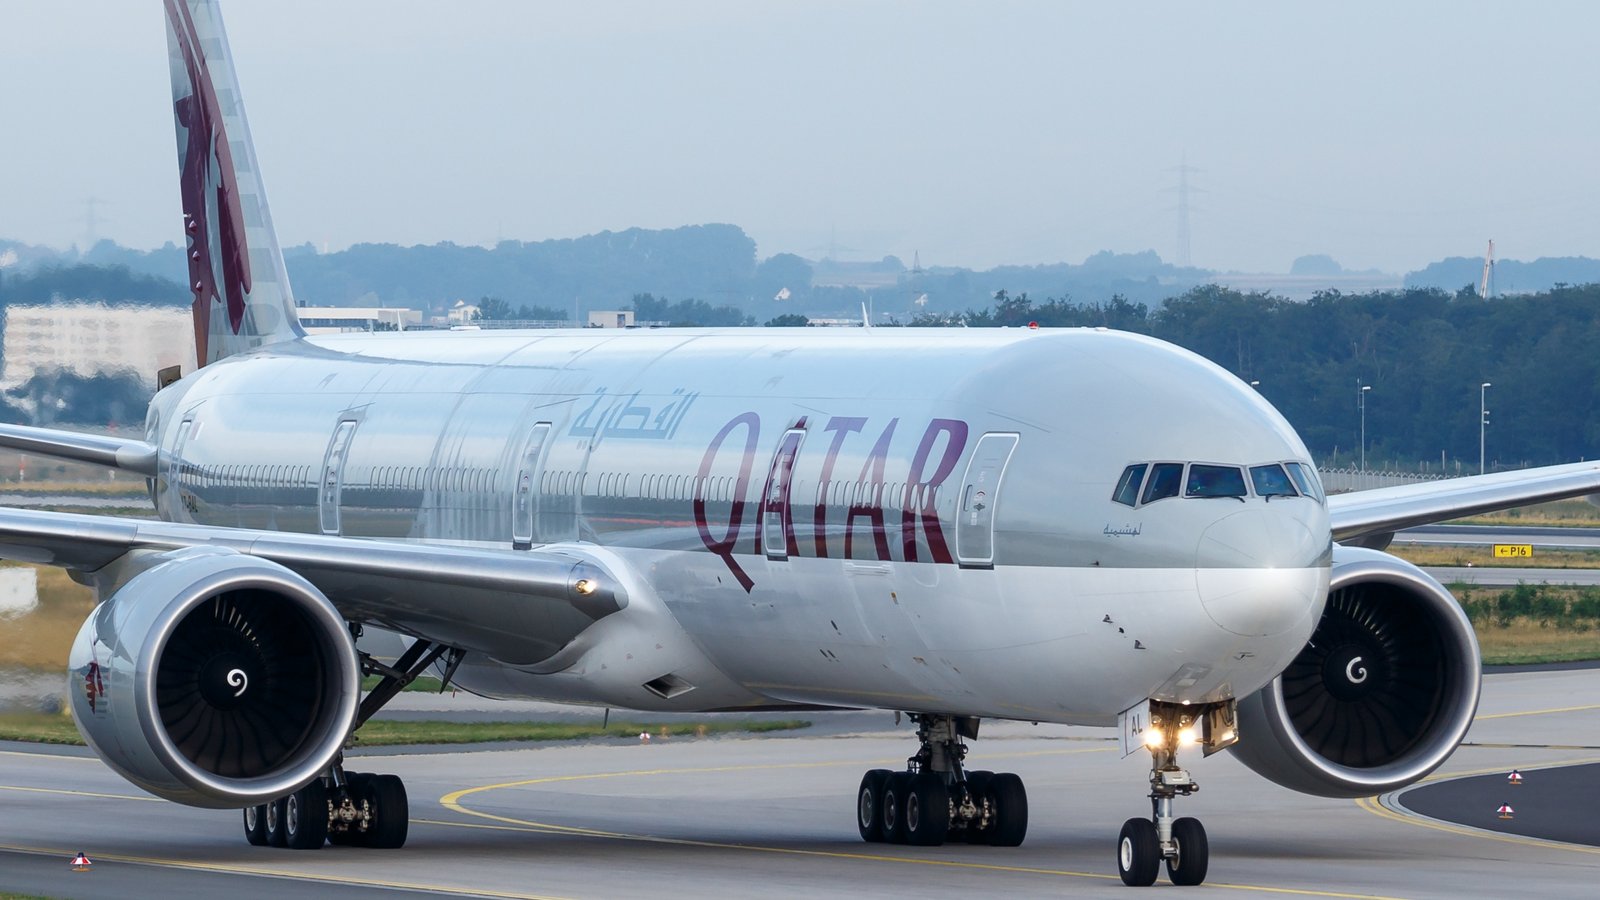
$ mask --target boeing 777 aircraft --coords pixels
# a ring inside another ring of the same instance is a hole
[[[1271,404],[1216,364],[1157,340],[1104,330],[780,329],[398,333],[308,337],[299,328],[215,0],[165,0],[198,369],[166,384],[151,402],[143,441],[6,425],[0,445],[144,474],[160,521],[0,509],[0,557],[66,567],[102,600],[76,637],[69,672],[73,713],[86,740],[107,764],[150,793],[191,806],[240,809],[251,844],[400,846],[407,836],[407,795],[398,777],[346,772],[342,754],[354,730],[423,670],[476,693],[666,711],[873,708],[910,712],[918,737],[904,770],[865,772],[853,803],[862,839],[931,845],[953,840],[1014,846],[1025,839],[1029,801],[1020,779],[971,767],[967,751],[985,718],[1121,727],[1128,752],[1148,752],[1148,812],[1122,825],[1116,865],[1127,884],[1203,882],[1209,858],[1205,829],[1175,809],[1196,786],[1179,755],[1228,749],[1267,779],[1312,795],[1352,797],[1388,791],[1419,780],[1445,761],[1466,732],[1479,699],[1480,657],[1472,630],[1450,593],[1422,571],[1381,551],[1398,527],[1600,490],[1600,462],[1325,497],[1305,446]],[[416,639],[391,666],[358,651],[355,639],[371,625]],[[361,675],[382,676],[362,697]]]

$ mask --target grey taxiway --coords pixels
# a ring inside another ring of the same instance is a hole
[[[1105,730],[990,723],[972,748],[971,765],[1021,773],[1030,788],[1029,838],[1021,848],[872,846],[859,841],[852,818],[853,792],[863,769],[898,765],[914,748],[909,724],[896,727],[890,714],[809,714],[819,727],[782,737],[698,739],[693,737],[397,753],[355,760],[350,767],[397,772],[410,787],[413,820],[410,842],[399,852],[335,848],[299,852],[246,846],[236,812],[194,810],[149,798],[82,753],[11,744],[0,746],[0,889],[58,897],[281,896],[294,890],[339,897],[424,893],[501,897],[651,897],[688,891],[704,896],[817,893],[915,897],[965,894],[1129,896],[1116,875],[1112,844],[1123,818],[1147,813],[1144,753],[1125,758]],[[1225,755],[1188,761],[1203,790],[1180,809],[1205,820],[1214,850],[1207,894],[1312,897],[1580,896],[1592,892],[1600,866],[1600,830],[1579,786],[1600,756],[1600,669],[1489,674],[1479,715],[1467,742],[1433,779],[1396,795],[1361,801],[1313,799],[1273,786]],[[1539,822],[1565,822],[1562,842],[1539,837]],[[67,862],[80,849],[95,862],[90,872],[73,872]],[[1503,780],[1513,768],[1524,774],[1522,786]],[[1511,820],[1498,818],[1502,803],[1516,810]],[[1420,792],[1448,792],[1447,803]]]

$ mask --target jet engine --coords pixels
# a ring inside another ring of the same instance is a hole
[[[1375,795],[1414,783],[1443,763],[1463,739],[1475,715],[1481,683],[1481,659],[1475,633],[1457,601],[1442,585],[1418,568],[1386,553],[1341,545],[1334,550],[1329,600],[1310,642],[1276,679],[1239,703],[1239,742],[1232,750],[1246,765],[1273,782],[1307,794],[1346,798]]]
[[[158,554],[94,610],[77,635],[69,660],[69,694],[80,733],[104,761],[130,781],[163,798],[202,808],[238,808],[261,804],[301,788],[327,769],[341,749],[357,712],[360,666],[343,617],[314,585],[281,565],[221,548],[193,548]]]

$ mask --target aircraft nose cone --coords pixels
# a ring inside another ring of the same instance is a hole
[[[1325,532],[1320,538],[1294,511],[1265,508],[1246,508],[1218,520],[1203,532],[1197,548],[1197,589],[1208,615],[1225,630],[1244,636],[1271,636],[1288,630],[1326,600],[1329,542]]]

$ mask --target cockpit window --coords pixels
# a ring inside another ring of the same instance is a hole
[[[1324,498],[1318,482],[1313,472],[1306,465],[1296,462],[1288,462],[1286,466],[1291,477],[1301,493],[1320,501]]]
[[[1194,464],[1190,466],[1185,493],[1186,497],[1233,497],[1242,498],[1248,495],[1243,474],[1238,467],[1214,465]]]
[[[1147,503],[1166,498],[1177,496],[1182,481],[1183,463],[1157,463],[1152,466],[1150,476],[1147,482],[1141,502]]]
[[[1114,501],[1131,507],[1136,505],[1138,498],[1138,493],[1148,464],[1135,464],[1127,467],[1122,474],[1113,496]]]
[[[1297,496],[1297,491],[1282,466],[1275,464],[1250,466],[1250,473],[1255,495],[1265,498],[1280,496]]]

